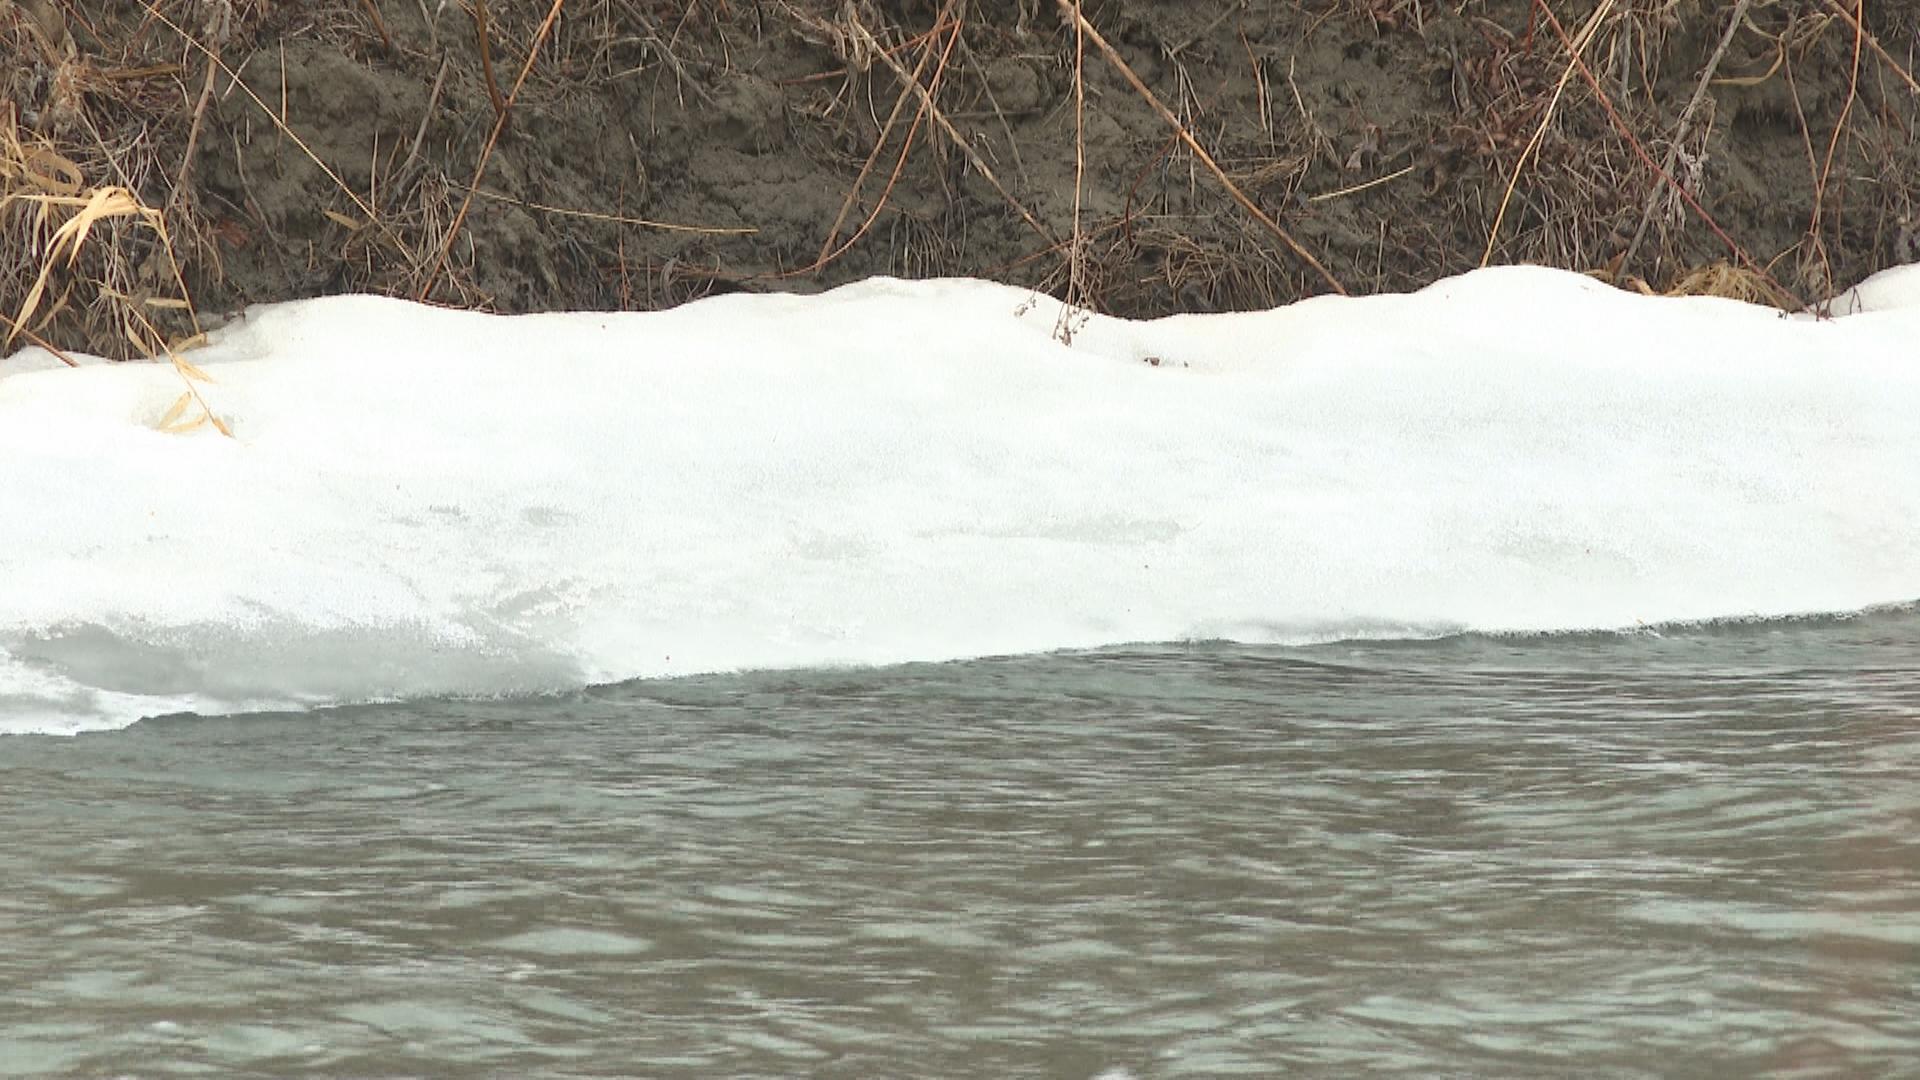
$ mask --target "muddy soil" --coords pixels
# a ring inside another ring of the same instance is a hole
[[[1487,262],[1545,262],[1656,290],[1729,277],[1694,273],[1724,262],[1747,287],[1782,305],[1815,300],[1879,267],[1916,258],[1920,93],[1907,80],[1920,38],[1920,5],[1872,4],[1861,34],[1823,0],[1756,2],[1729,34],[1730,5],[1641,0],[1539,4],[1534,0],[1086,0],[1085,17],[1276,231],[1237,202],[1199,153],[1048,0],[570,0],[544,35],[542,0],[331,0],[310,4],[192,0],[157,5],[0,0],[0,26],[16,50],[5,85],[23,129],[49,141],[101,183],[118,174],[170,215],[187,286],[200,311],[356,289],[495,310],[661,307],[720,290],[814,290],[868,275],[976,275],[1027,284],[1124,316],[1264,307],[1339,288],[1356,293],[1414,288]]]

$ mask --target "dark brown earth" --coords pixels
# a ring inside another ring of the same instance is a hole
[[[1920,42],[1920,3],[1865,3],[1864,34],[1844,16],[1855,0],[1758,0],[1732,25],[1736,4],[1665,0],[1085,0],[1085,15],[1248,199],[1326,268],[1324,276],[1244,207],[1090,40],[1084,43],[1084,111],[1076,114],[1076,33],[1054,0],[330,0],[0,0],[0,137],[13,132],[0,265],[0,315],[16,316],[70,206],[20,197],[123,185],[163,215],[168,241],[135,216],[102,222],[72,267],[55,267],[29,328],[55,344],[124,354],[146,320],[179,337],[193,320],[166,303],[182,291],[203,315],[256,302],[362,289],[490,310],[661,307],[720,290],[814,290],[868,275],[977,275],[1032,285],[1124,316],[1263,307],[1340,287],[1356,293],[1414,288],[1482,263],[1534,262],[1599,273],[1627,286],[1738,293],[1788,306],[1816,300],[1882,266],[1916,259],[1920,97],[1909,78]],[[1699,205],[1692,208],[1646,161],[1662,162]],[[481,158],[500,113],[508,119],[490,157]],[[1567,40],[1594,27],[1573,65]],[[1073,272],[1077,172],[1081,255]],[[1712,81],[1701,78],[1732,24]],[[1704,85],[1687,131],[1680,117]]]

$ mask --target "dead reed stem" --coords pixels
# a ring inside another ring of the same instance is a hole
[[[828,265],[836,255],[835,247],[840,231],[857,200],[860,192],[888,142],[894,127],[905,108],[910,92],[904,85],[887,117],[880,128],[873,149],[868,155],[845,196],[822,244],[820,251],[813,264],[799,272],[810,273]],[[908,86],[919,87],[921,76],[935,56],[935,39],[938,31],[945,28],[945,18],[954,6],[950,3],[943,8],[933,30],[924,37],[924,47],[912,73],[903,78]],[[907,145],[910,149],[912,139],[910,134]],[[930,100],[923,95],[920,101]],[[925,112],[923,103],[919,111]]]
[[[489,136],[482,149],[473,178],[431,265],[424,275],[416,293],[416,300],[423,302],[427,300],[461,230],[492,154],[506,125],[509,112],[505,110],[498,113]],[[536,32],[525,61],[506,102],[509,110],[528,77],[544,43],[566,0],[553,0],[552,6]]]
[[[492,62],[488,12],[485,0],[474,0],[473,14],[477,46],[481,62],[483,77],[496,117],[504,118],[508,108],[507,102],[498,86]]]
[[[1851,20],[1854,33],[1848,91],[1831,135],[1814,189],[1808,234],[1817,236],[1823,214],[1826,191],[1831,177],[1833,163],[1858,94],[1858,82],[1865,29],[1858,17]],[[1855,0],[1860,13],[1864,12],[1864,0]]]
[[[9,339],[15,335],[25,337],[29,342],[46,351],[60,360],[68,367],[79,367],[79,363],[66,353],[27,327],[0,312],[0,323],[4,323],[8,330]]]
[[[384,48],[390,53],[394,51],[394,42],[383,18],[374,0],[361,0],[362,4],[382,41]]]
[[[399,237],[388,228],[370,205],[312,150],[308,143],[295,131],[205,44],[170,19],[156,7],[152,0],[140,0],[141,4],[152,16],[179,36],[193,48],[201,53],[274,124],[277,130],[286,137],[347,196],[375,227],[380,229],[397,246],[404,248]]]
[[[1679,117],[1670,145],[1663,161],[1663,170],[1670,174],[1677,163],[1694,114],[1703,101],[1725,54],[1751,6],[1751,0],[1738,0],[1722,36],[1704,68],[1694,91]],[[1619,268],[1623,273],[1628,269],[1639,246],[1649,228],[1659,202],[1660,186],[1656,185],[1649,193],[1637,228],[1619,261]]]
[[[1779,282],[1750,256],[1742,246],[1732,239],[1690,191],[1657,163],[1646,150],[1620,115],[1599,80],[1579,54],[1566,30],[1545,0],[1535,0],[1536,6],[1569,53],[1614,127],[1619,131],[1635,155],[1663,182],[1673,189],[1728,248],[1735,259],[1747,269],[1771,282],[1782,296],[1803,307],[1805,302]]]
[[[204,81],[194,109],[180,167],[169,202],[169,208],[178,204],[187,196],[197,144],[203,127],[205,114],[212,97],[218,68],[214,59],[208,58]]]
[[[1827,6],[1852,28],[1861,40],[1916,94],[1920,94],[1920,83],[1910,71],[1902,65],[1887,51],[1873,34],[1865,30],[1861,19],[1838,0],[1826,0]]]
[[[406,157],[395,174],[401,184],[405,182],[418,158],[433,116],[439,104],[446,76],[450,66],[450,57],[443,53],[429,93],[427,103]],[[390,185],[390,189],[400,185]]]
[[[1077,0],[1057,0],[1062,11],[1080,28],[1137,93],[1153,108],[1234,199],[1265,228],[1284,243],[1294,254],[1316,271],[1335,293],[1347,296],[1347,291],[1326,267],[1240,189],[1178,118],[1144,82],[1079,10]]]
[[[917,78],[909,73],[870,33],[863,24],[855,21],[852,26],[874,53],[919,100],[920,105],[963,154],[974,168],[1022,218],[1025,223],[1050,244],[1059,243],[1051,231],[1007,190],[971,143],[958,131]],[[845,217],[843,206],[842,219],[835,222],[835,232]]]
[[[1576,68],[1576,61],[1597,34],[1599,28],[1613,6],[1613,0],[1603,0],[1575,38],[1570,48],[1572,53],[1556,84],[1543,116],[1513,167],[1504,191],[1479,264],[1482,268],[1489,265],[1513,195],[1527,163],[1537,151],[1556,113],[1557,107]]]
[[[468,187],[464,189],[475,196],[496,202],[553,215],[663,231],[704,235],[729,236],[752,235],[760,231],[753,227],[724,227],[694,226],[614,214],[556,206],[481,189]]]
[[[1066,306],[1062,308],[1060,325],[1056,327],[1056,335],[1064,342],[1070,342],[1071,330],[1068,312],[1085,301],[1084,268],[1083,204],[1085,163],[1085,92],[1084,69],[1086,21],[1082,13],[1080,0],[1073,0],[1072,6],[1075,25],[1074,88],[1075,122],[1075,171],[1071,229],[1072,235],[1069,256],[1069,280]]]
[[[916,108],[915,115],[904,138],[893,169],[875,205],[852,236],[813,265],[792,273],[802,275],[816,272],[840,257],[866,236],[884,210],[907,164],[922,121],[927,117],[926,107]],[[955,21],[950,35],[935,64],[928,96],[929,101],[937,94],[947,68],[953,50],[960,36],[960,25]],[[950,0],[946,10],[950,10],[958,0]],[[901,97],[905,97],[908,92],[903,90]]]

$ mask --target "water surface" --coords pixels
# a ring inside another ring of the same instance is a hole
[[[849,672],[804,672],[633,684],[541,701],[441,701],[280,715],[153,719],[117,733],[0,739],[0,1075],[997,1076],[1890,1076],[1920,1060],[1920,616],[1909,611],[1838,621],[1763,624],[1637,635],[1262,648],[1162,647]]]

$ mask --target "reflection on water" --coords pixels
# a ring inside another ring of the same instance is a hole
[[[632,685],[542,702],[422,704],[222,719],[174,718],[76,739],[1,740],[0,1074],[840,1076],[1725,1075],[1865,1076],[1910,1067],[1920,1053],[1920,617],[1909,611],[1855,620],[1631,636],[1260,649],[1165,648],[844,673],[806,673]]]

